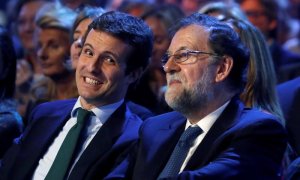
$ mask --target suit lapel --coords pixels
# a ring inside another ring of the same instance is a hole
[[[150,172],[151,172],[151,175],[147,176],[146,180],[147,179],[153,179],[157,178],[167,163],[181,135],[184,130],[186,122],[186,118],[180,115],[180,117],[176,116],[174,116],[163,126],[155,133],[155,138],[154,136],[153,141],[151,144],[150,150],[147,150],[149,158],[150,156],[151,158],[151,162],[147,168],[143,171],[148,174]],[[148,169],[149,167],[151,171]],[[145,165],[141,166],[142,167]]]
[[[231,127],[232,127],[236,120],[240,115],[244,107],[240,102],[236,96],[235,98],[233,98],[229,104],[214,124],[201,142],[185,168],[185,170],[190,170],[201,167],[208,163],[209,158],[212,151],[213,151],[212,148],[216,141],[221,135],[225,131]]]
[[[97,133],[81,156],[80,158],[74,167],[70,175],[69,179],[83,179],[88,174],[86,174],[91,168],[90,164],[94,165],[96,164],[98,165],[102,163],[110,163],[101,161],[106,158],[106,157],[111,151],[114,144],[118,137],[123,133],[125,125],[127,122],[125,115],[126,109],[126,105],[123,103],[111,116],[107,121],[100,129]],[[109,164],[106,165],[109,166]]]
[[[55,114],[45,114],[34,123],[31,128],[29,132],[24,139],[22,143],[21,151],[18,156],[13,172],[17,174],[18,177],[26,179],[27,176],[31,175],[37,166],[39,161],[43,156],[55,138],[61,130],[66,121],[70,118],[70,113],[73,107],[74,103],[73,103],[68,106],[63,107],[60,111],[56,111]]]

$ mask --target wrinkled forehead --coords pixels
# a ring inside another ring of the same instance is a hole
[[[184,49],[184,48],[188,49],[197,50],[209,50],[208,38],[210,33],[208,28],[200,25],[192,24],[194,25],[189,25],[181,28],[176,32],[172,39],[169,49],[169,51],[174,52],[180,49]]]

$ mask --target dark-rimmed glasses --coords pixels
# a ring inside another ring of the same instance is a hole
[[[220,57],[220,55],[213,53],[206,52],[193,50],[185,49],[182,49],[178,50],[172,55],[168,53],[167,53],[163,56],[161,60],[162,66],[164,66],[171,57],[173,57],[173,61],[178,64],[180,64],[188,60],[192,54],[196,55],[200,54],[204,54],[212,56]],[[190,63],[194,63],[195,61],[194,62],[190,62]]]

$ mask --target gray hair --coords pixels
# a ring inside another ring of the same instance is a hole
[[[72,10],[66,7],[56,3],[48,3],[41,7],[41,8],[37,13],[35,18],[35,22],[38,27],[43,28],[55,28],[70,31],[72,30],[72,27],[77,14]]]

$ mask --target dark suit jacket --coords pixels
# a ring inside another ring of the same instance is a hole
[[[11,99],[0,99],[0,159],[2,159],[2,158],[5,153],[13,143],[14,139],[20,136],[21,133],[23,129],[23,125],[21,116],[17,113],[16,107],[16,103]]]
[[[284,180],[299,180],[300,178],[300,157],[298,157],[290,163],[288,167],[286,173],[286,177],[285,175]]]
[[[68,119],[70,118],[70,113],[76,101],[75,99],[73,100],[65,100],[42,104],[35,108],[32,114],[31,122],[17,144],[10,149],[3,160],[0,172],[0,179],[3,180],[9,179],[10,180],[16,179],[17,180],[30,179],[38,164],[38,162],[43,156]],[[124,103],[111,115],[111,116],[107,121],[100,129],[83,153],[70,174],[69,179],[73,180],[88,179],[101,179],[117,164],[123,160],[122,158],[130,149],[132,143],[138,139],[138,130],[142,122],[137,116],[132,114]]]
[[[300,69],[299,71],[300,61],[300,56],[297,54],[289,51],[283,48],[282,46],[275,42],[273,42],[270,47],[270,49],[272,56],[273,61],[277,77],[277,81],[280,83],[290,80],[300,75]]]
[[[257,110],[247,109],[237,100],[232,100],[211,128],[189,161],[183,172],[178,175],[177,179],[198,179],[202,180],[211,179],[215,180],[226,179],[250,180],[257,179],[269,180],[279,179],[282,158],[287,144],[286,135],[283,127],[273,116]],[[165,166],[180,136],[184,130],[187,119],[177,112],[173,112],[151,118],[145,121],[140,130],[140,141],[137,150],[137,155],[132,154],[117,168],[107,177],[107,179],[122,178],[140,180],[153,180],[157,178]]]
[[[299,117],[300,109],[300,77],[295,79],[279,85],[277,87],[278,95],[280,104],[283,111],[286,122],[286,128],[288,132],[289,141],[292,146],[296,151],[299,156],[300,154],[300,115]]]

